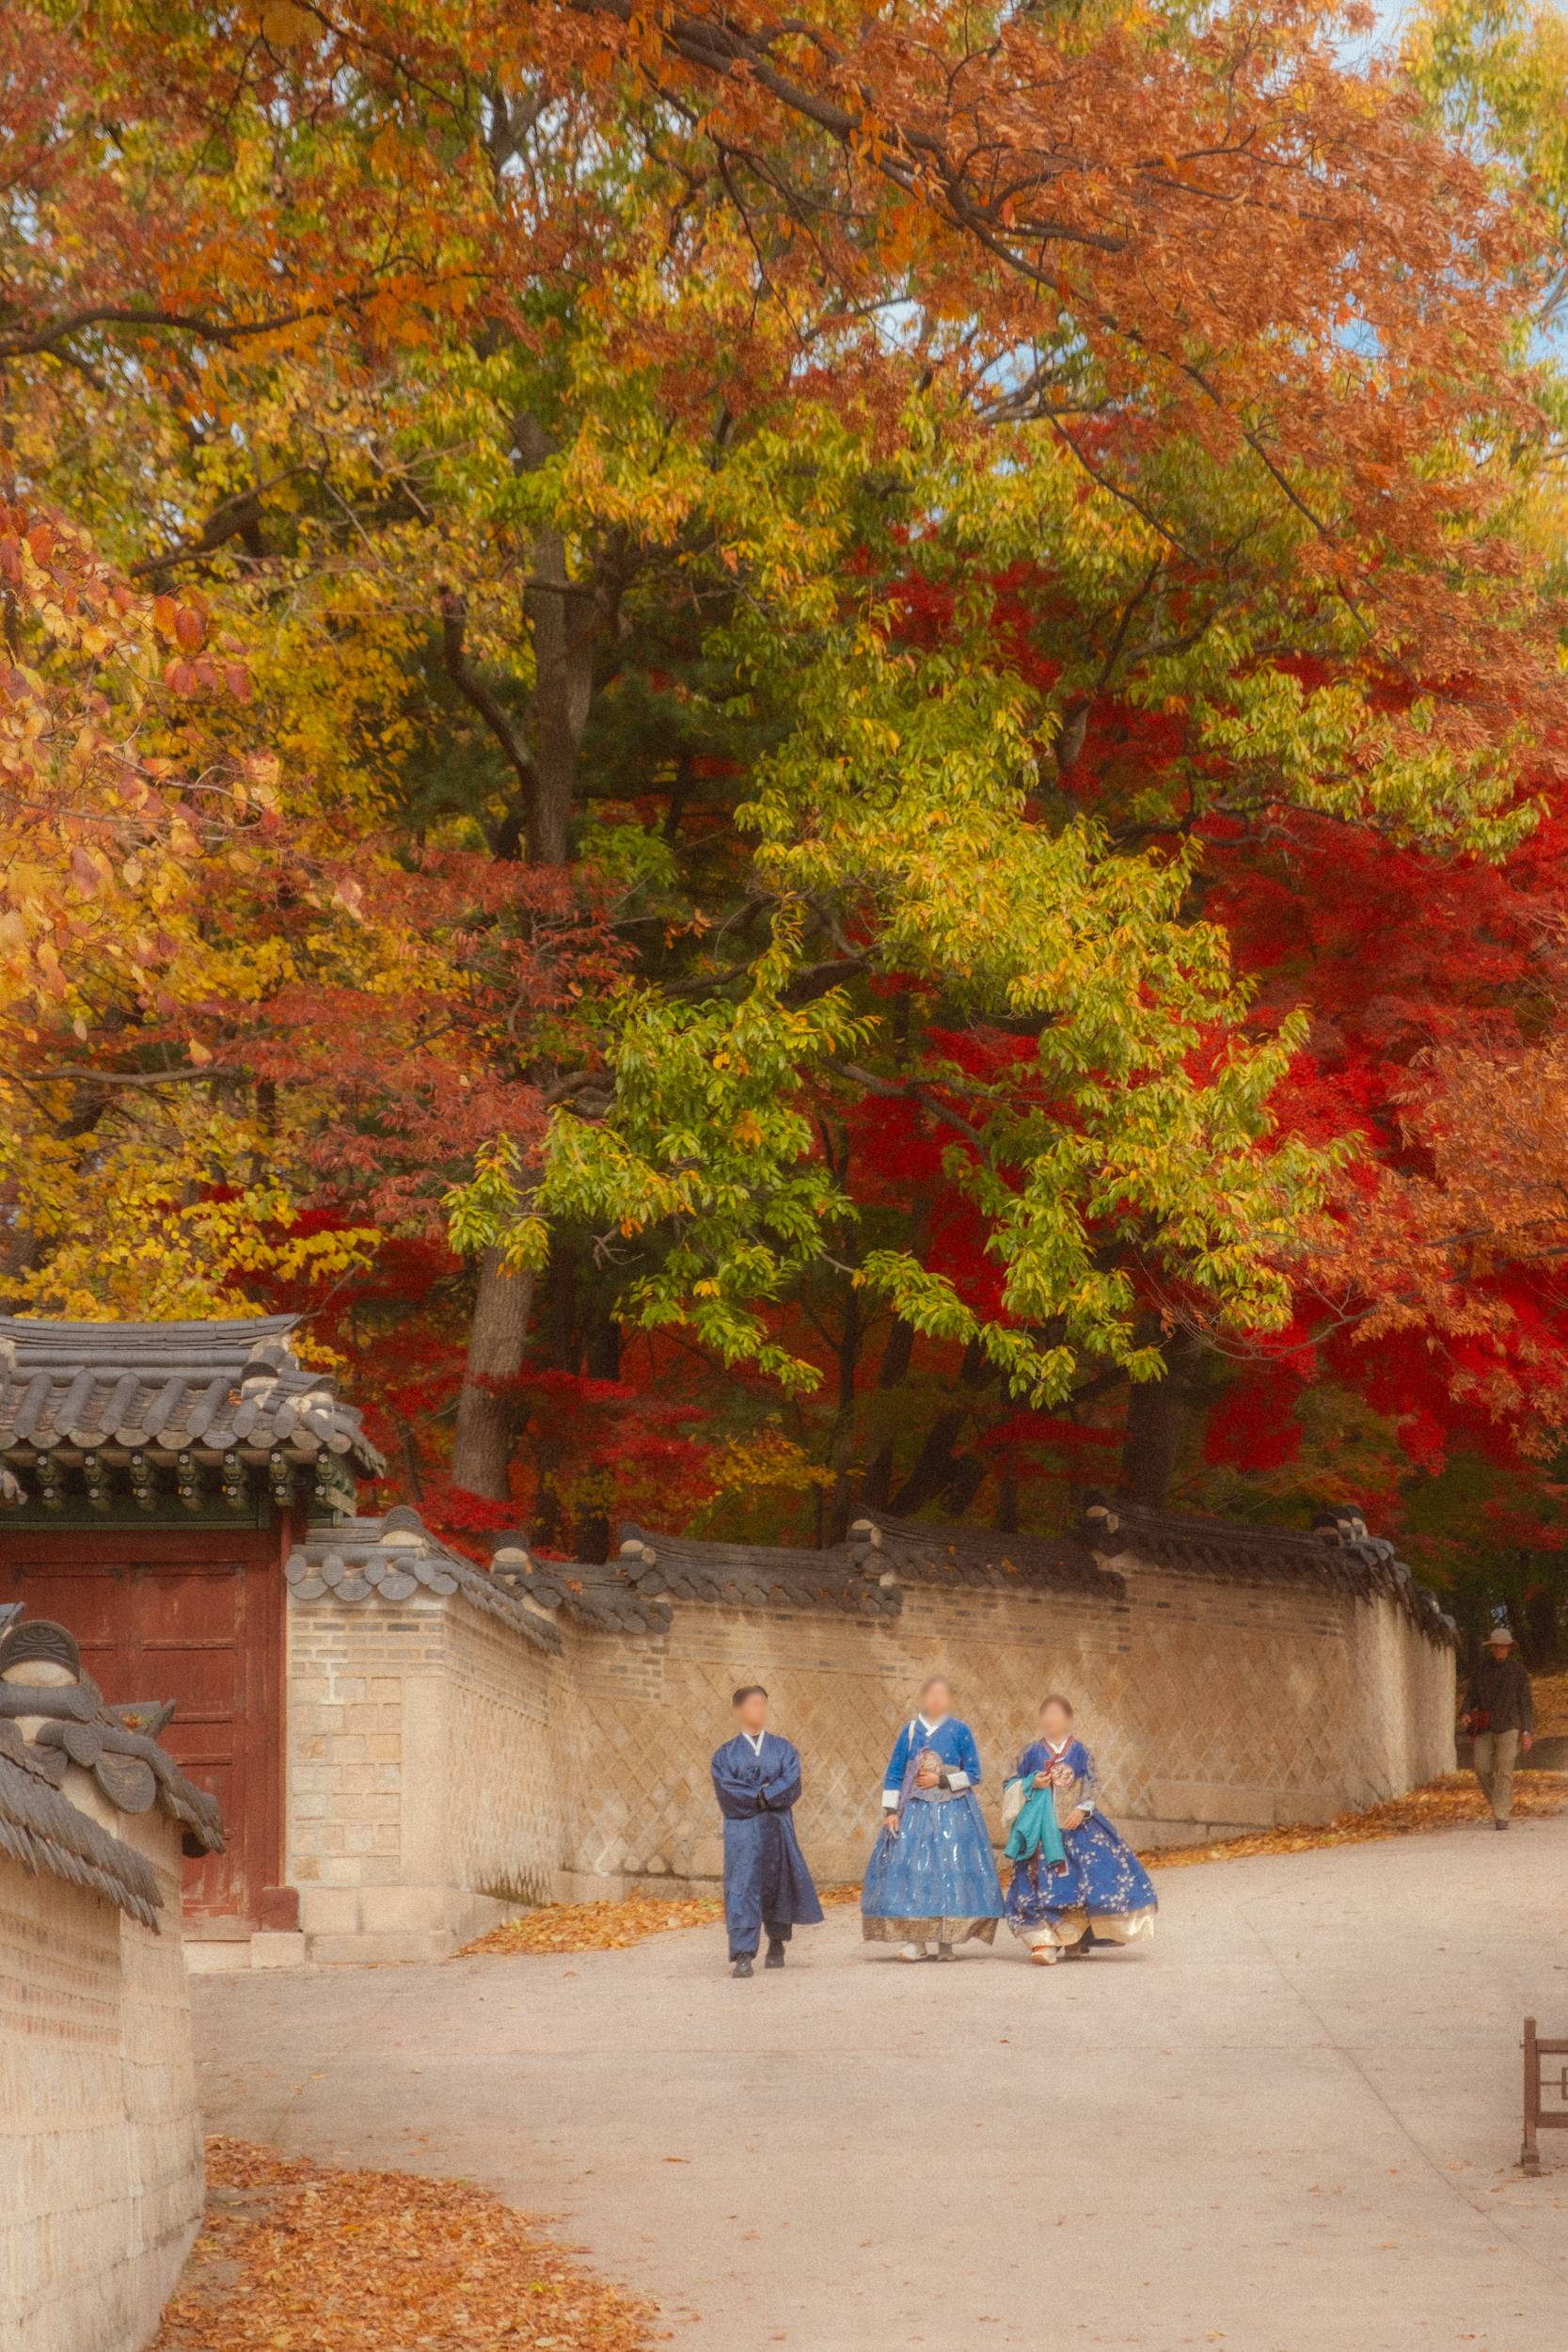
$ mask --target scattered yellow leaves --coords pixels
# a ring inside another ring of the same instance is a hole
[[[1531,1677],[1537,1738],[1560,1736],[1568,1732],[1568,1674],[1538,1675]]]
[[[494,1929],[463,1947],[459,1956],[512,1956],[522,1953],[562,1953],[627,1948],[659,1933],[708,1924],[721,1917],[723,1906],[718,1897],[680,1899],[637,1898],[570,1905],[549,1905]]]
[[[593,2278],[541,2236],[531,2221],[471,2185],[394,2172],[337,2169],[226,2138],[208,2141],[210,2215],[151,2352],[649,2352],[668,2335],[653,2332],[653,2308]]]
[[[1323,1825],[1295,1824],[1209,1843],[1155,1850],[1141,1855],[1147,1866],[1165,1868],[1212,1861],[1303,1851],[1449,1829],[1484,1819],[1488,1808],[1473,1777],[1456,1772],[1359,1813],[1340,1814]],[[1527,1819],[1549,1816],[1568,1808],[1568,1773],[1538,1772],[1521,1774],[1514,1782],[1514,1815]]]
[[[496,1928],[466,1946],[458,1956],[513,1956],[528,1953],[564,1954],[631,1947],[657,1934],[712,1924],[723,1917],[722,1900],[714,1896],[684,1899],[640,1897],[571,1905],[550,1905]],[[860,1886],[856,1884],[819,1889],[825,1907],[860,1900]]]
[[[1487,1808],[1473,1777],[1458,1772],[1362,1811],[1339,1815],[1322,1824],[1298,1823],[1203,1843],[1149,1850],[1140,1856],[1148,1867],[1164,1868],[1271,1854],[1293,1853],[1449,1829],[1483,1819]],[[723,1915],[719,1896],[674,1899],[644,1896],[580,1904],[546,1906],[491,1931],[465,1947],[458,1957],[573,1953],[629,1948],[661,1933],[713,1924]],[[1536,1772],[1520,1774],[1514,1783],[1514,1812],[1520,1819],[1542,1818],[1568,1809],[1568,1773]],[[825,1907],[859,1902],[859,1884],[840,1884],[818,1890]]]

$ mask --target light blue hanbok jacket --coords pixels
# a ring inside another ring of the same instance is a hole
[[[935,1940],[950,1944],[974,1936],[989,1943],[1003,1909],[1002,1891],[975,1788],[982,1768],[974,1738],[967,1724],[949,1717],[934,1726],[917,1716],[899,1732],[884,1781],[883,1806],[896,1829],[879,1831],[865,1868],[862,1897],[863,1932],[868,1940]],[[942,1786],[927,1791],[916,1785],[919,1757],[932,1750],[942,1763]]]
[[[942,1760],[950,1788],[958,1790],[979,1785],[982,1777],[979,1752],[973,1733],[966,1723],[948,1715],[933,1727],[919,1714],[903,1726],[894,1746],[883,1783],[883,1807],[893,1812],[899,1804],[911,1764],[924,1749],[932,1749]]]

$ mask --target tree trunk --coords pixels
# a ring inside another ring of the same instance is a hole
[[[607,616],[602,588],[585,596],[569,578],[564,541],[557,532],[544,531],[531,541],[531,583],[523,599],[533,644],[535,680],[530,706],[536,782],[527,846],[531,864],[562,866],[569,862],[571,822],[575,805],[578,754],[592,702],[595,649]],[[534,470],[546,463],[551,448],[539,419],[523,411],[515,425],[519,470]]]
[[[911,1324],[895,1318],[889,1334],[877,1379],[877,1392],[889,1395],[907,1380],[911,1363],[916,1334]],[[895,1448],[892,1435],[884,1437],[872,1453],[861,1483],[860,1499],[863,1506],[887,1510],[895,1469]],[[931,1203],[928,1196],[920,1194],[911,1202],[910,1242],[911,1250],[924,1265],[928,1232]],[[907,998],[900,998],[901,1016],[907,1024]]]
[[[591,1378],[618,1382],[621,1372],[622,1333],[619,1325],[606,1312],[590,1327],[585,1352],[585,1370]],[[613,1497],[611,1506],[579,1511],[574,1523],[573,1556],[583,1563],[601,1563],[610,1555],[612,1532],[610,1508],[615,1506]]]
[[[844,1541],[851,1516],[852,1473],[856,1429],[856,1378],[862,1348],[862,1325],[858,1293],[851,1279],[846,1278],[842,1324],[838,1350],[838,1397],[830,1453],[830,1466],[834,1476],[831,1501],[826,1516],[826,1540],[833,1545]]]
[[[1165,1341],[1165,1373],[1159,1380],[1132,1387],[1117,1490],[1132,1502],[1157,1509],[1166,1505],[1185,1424],[1193,1347],[1189,1336],[1177,1330]]]
[[[462,1389],[459,1395],[451,1464],[452,1483],[470,1493],[497,1502],[509,1499],[509,1474],[516,1423],[515,1397],[499,1392],[493,1384],[515,1380],[522,1366],[534,1284],[531,1273],[507,1273],[499,1251],[492,1247],[482,1252]]]
[[[579,748],[591,704],[596,644],[616,605],[610,589],[584,596],[569,579],[564,542],[557,532],[539,533],[531,550],[533,581],[523,601],[532,638],[535,681],[530,711],[533,778],[528,811],[526,852],[534,866],[565,866],[569,862]],[[532,1277],[504,1274],[497,1251],[487,1250],[481,1257],[473,1322],[459,1402],[452,1459],[453,1483],[486,1499],[506,1500],[516,1422],[515,1402],[485,1385],[513,1379],[521,1369],[534,1290]],[[524,411],[515,420],[516,464],[522,472],[543,466],[551,449],[539,418]]]
[[[978,1490],[986,1473],[986,1465],[973,1456],[959,1456],[955,1450],[975,1413],[972,1396],[989,1386],[993,1375],[976,1341],[972,1340],[966,1346],[959,1374],[959,1388],[970,1392],[939,1412],[927,1430],[922,1450],[908,1477],[891,1501],[893,1514],[911,1517],[927,1505],[944,1502],[955,1516],[960,1516]]]
[[[892,1435],[884,1437],[873,1451],[861,1484],[861,1503],[873,1510],[888,1508],[895,1464],[895,1447]],[[886,1394],[900,1387],[908,1375],[915,1335],[912,1325],[898,1319],[894,1323],[882,1359],[877,1385],[879,1392]]]

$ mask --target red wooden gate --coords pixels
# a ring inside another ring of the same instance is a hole
[[[55,1618],[76,1634],[85,1666],[111,1703],[174,1698],[178,1708],[161,1740],[193,1780],[217,1796],[225,1820],[227,1851],[185,1865],[185,1912],[199,1933],[292,1925],[293,1896],[282,1888],[282,1595],[278,1531],[153,1529],[60,1531],[4,1533],[0,1545],[0,1599],[22,1599],[29,1615]]]

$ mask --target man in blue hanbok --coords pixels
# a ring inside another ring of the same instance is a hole
[[[894,1746],[882,1790],[883,1822],[865,1870],[862,1901],[863,1939],[899,1944],[903,1960],[953,1960],[956,1946],[972,1937],[990,1944],[1003,1910],[1002,1892],[975,1788],[982,1775],[977,1746],[970,1727],[952,1715],[949,1685],[938,1676],[923,1686],[919,1710],[903,1727]]]
[[[732,1975],[749,1979],[764,1926],[768,1936],[767,1969],[782,1968],[794,1924],[820,1924],[824,1915],[794,1831],[792,1809],[801,1793],[801,1763],[794,1744],[768,1728],[768,1697],[761,1685],[751,1685],[734,1692],[736,1734],[714,1753],[711,1766],[714,1787],[724,1820],[724,1899]]]

